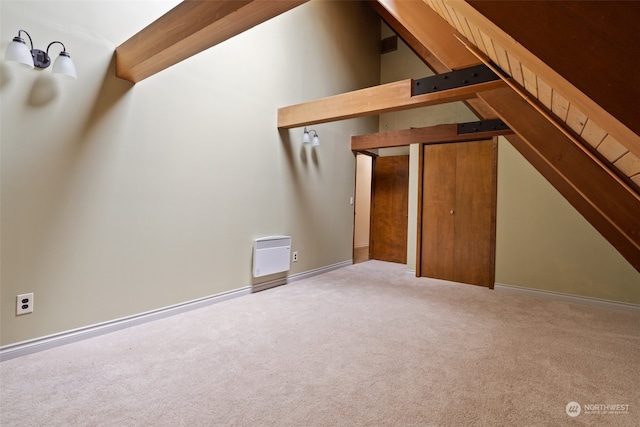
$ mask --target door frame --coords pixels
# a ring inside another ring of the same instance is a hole
[[[375,164],[375,160],[378,156],[378,154],[365,150],[352,150],[354,157],[355,166],[354,169],[354,194],[353,215],[352,250],[352,263],[355,258],[355,239],[356,217],[357,213],[355,208],[357,201],[357,184],[358,180],[357,157],[358,154],[368,156],[372,158],[372,164],[370,180],[369,179],[371,194],[373,190],[373,168]],[[371,252],[370,243],[371,233],[370,229],[369,231],[369,241],[368,258],[370,258]],[[368,219],[369,223],[369,228],[371,228],[371,212]]]

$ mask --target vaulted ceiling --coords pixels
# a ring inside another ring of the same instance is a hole
[[[437,0],[412,1],[378,0],[370,3],[381,16],[435,72],[441,72],[483,62],[501,74],[508,87],[479,93],[477,99],[468,104],[483,118],[497,116],[504,120],[517,135],[506,137],[523,156],[640,272],[640,137],[639,132],[640,92],[638,79],[632,77],[638,68],[640,39],[636,24],[640,18],[640,5],[636,2],[593,2]]]
[[[588,2],[565,1],[559,2],[529,2],[424,0],[429,6],[458,31],[462,42],[470,45],[480,58],[491,61],[526,91],[526,96],[533,96],[553,117],[576,135],[617,173],[640,186],[640,79],[632,77],[640,64],[640,50],[636,19],[640,18],[640,5],[636,2]]]
[[[477,85],[477,92],[450,93],[436,98],[412,99],[405,82],[340,95],[280,109],[278,127],[290,127],[373,114],[390,109],[410,108],[463,99],[481,119],[500,118],[515,132],[506,139],[640,272],[640,81],[637,77],[640,60],[640,33],[636,30],[640,17],[640,2],[605,1],[379,0],[368,0],[374,9],[434,72],[441,73],[485,63],[503,78],[502,84]],[[302,3],[307,0],[223,0],[219,1],[185,1],[116,49],[116,72],[119,77],[136,82]],[[341,106],[340,115],[326,117],[326,105]],[[188,38],[191,48],[181,57],[176,56]],[[370,103],[373,96],[378,104],[375,109],[363,109],[362,105]],[[159,30],[173,27],[173,33]]]

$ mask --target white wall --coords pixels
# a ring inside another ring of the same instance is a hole
[[[504,138],[500,138],[498,169],[498,196],[496,250],[496,282],[498,283],[617,301],[640,304],[640,273],[633,268],[551,185]]]
[[[291,275],[351,259],[352,250],[354,158],[350,150],[350,135],[374,132],[379,128],[377,118],[358,119],[317,126],[323,145],[315,149],[300,146],[301,129],[277,131],[276,108],[369,86],[379,83],[379,20],[366,4],[358,2],[310,2],[134,85],[115,78],[112,60],[115,47],[178,3],[147,1],[1,1],[1,51],[21,27],[30,32],[37,48],[45,48],[48,41],[63,40],[77,66],[78,81],[57,81],[48,71],[22,70],[1,62],[1,295],[2,345],[134,314],[254,284],[251,274],[252,239],[263,235],[290,234],[301,261],[292,265]],[[34,314],[14,316],[16,294],[35,292]]]

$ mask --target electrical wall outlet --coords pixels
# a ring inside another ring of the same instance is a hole
[[[21,315],[33,312],[34,306],[34,294],[32,293],[17,295],[16,304],[16,315]]]
[[[293,262],[297,262],[298,260],[298,252],[296,251],[294,251],[292,257]]]

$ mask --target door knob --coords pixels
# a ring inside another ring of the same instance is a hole
[[[454,210],[450,210],[450,214],[453,215],[454,215]]]

